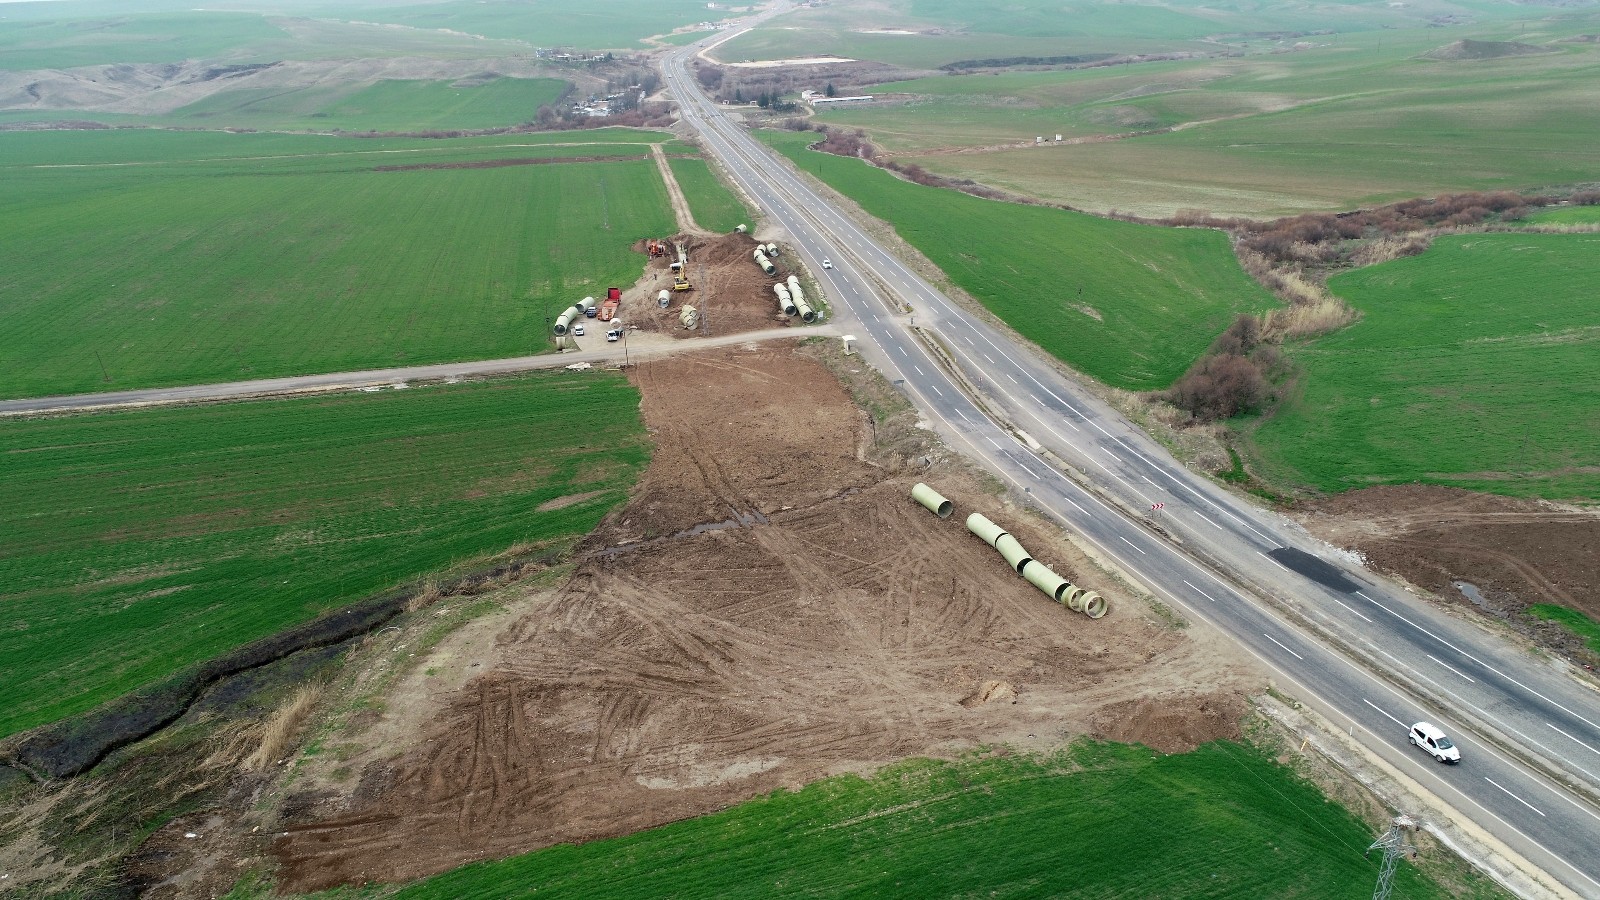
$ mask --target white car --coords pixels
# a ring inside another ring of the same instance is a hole
[[[584,336],[585,332],[584,326],[580,324],[572,326],[572,334],[575,336]]]
[[[823,268],[832,270],[833,266],[830,258],[825,258],[822,262]]]
[[[1409,732],[1410,743],[1421,748],[1439,762],[1451,764],[1459,763],[1461,756],[1460,751],[1453,743],[1438,727],[1426,722],[1419,722],[1412,726]]]

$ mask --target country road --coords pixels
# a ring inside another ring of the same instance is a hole
[[[1475,624],[1443,611],[1315,541],[1286,518],[1245,501],[1189,470],[1050,359],[984,312],[967,309],[945,297],[849,217],[831,192],[767,149],[700,91],[685,67],[693,57],[740,32],[730,31],[672,53],[665,67],[668,86],[709,152],[766,218],[766,227],[781,229],[829,294],[838,328],[860,335],[863,355],[900,388],[949,443],[1004,479],[1024,501],[1047,514],[1162,601],[1231,635],[1279,676],[1279,685],[1358,739],[1366,752],[1444,803],[1437,825],[1488,833],[1533,873],[1533,884],[1499,868],[1504,880],[1535,896],[1600,896],[1600,692],[1581,672],[1521,648]],[[1440,767],[1407,743],[1407,725],[1425,719],[1440,725],[1464,748],[1459,766]]]
[[[507,374],[586,363],[593,365],[620,365],[626,360],[641,361],[665,355],[780,337],[801,337],[838,334],[838,329],[830,324],[801,329],[784,327],[681,341],[659,336],[647,342],[634,338],[632,346],[603,344],[595,350],[574,350],[556,354],[276,378],[222,383],[0,401],[0,417],[116,407],[143,406],[383,386],[406,382]]]

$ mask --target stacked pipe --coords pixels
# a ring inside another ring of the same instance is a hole
[[[787,288],[782,284],[774,284],[773,288],[778,300],[779,308],[783,315],[788,316],[796,314],[797,308]]]
[[[685,305],[680,312],[680,322],[685,329],[694,329],[698,323],[698,313],[695,306]]]
[[[775,274],[775,268],[759,245],[753,252],[753,258],[761,267],[766,274],[770,276]]]
[[[816,313],[806,300],[797,277],[792,275],[787,278],[788,292],[792,297],[795,307],[804,322],[809,323],[816,319]]]
[[[1032,558],[1013,536],[981,514],[973,513],[966,521],[968,530],[999,551],[1015,571],[1054,600],[1095,619],[1102,617],[1107,613],[1106,601],[1098,592],[1082,590]]]

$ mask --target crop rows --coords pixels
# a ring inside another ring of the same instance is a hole
[[[1256,749],[1219,741],[1187,754],[1159,756],[1137,746],[1080,743],[1055,757],[994,756],[949,762],[915,760],[888,768],[870,780],[845,775],[742,804],[727,811],[616,839],[552,848],[502,861],[469,865],[398,892],[404,898],[717,896],[910,897],[1178,897],[1367,898],[1377,877],[1377,860],[1362,853],[1371,838],[1365,825]],[[1403,863],[1396,876],[1396,895],[1414,898],[1492,895],[1492,888],[1463,883],[1452,893]]]
[[[450,153],[371,153],[359,142],[299,137],[273,144],[288,152],[278,159],[189,160],[165,165],[10,169],[0,216],[0,305],[8,326],[0,332],[0,397],[58,394],[523,355],[545,349],[545,316],[580,297],[635,280],[644,262],[629,246],[643,236],[669,233],[672,221],[665,190],[650,160],[383,171],[374,168],[537,156],[644,155],[637,145],[498,148],[467,143]],[[296,155],[291,149],[312,145],[341,151],[330,156]]]
[[[707,162],[700,158],[671,157],[668,164],[688,201],[695,220],[701,227],[717,232],[731,232],[738,224],[751,222],[748,211],[721,181],[712,173]]]
[[[586,532],[625,494],[648,455],[637,414],[638,395],[620,376],[559,374],[477,383],[319,397],[127,411],[10,421],[0,433],[0,612],[0,736],[77,712],[201,660],[407,580],[528,542],[560,544]],[[541,513],[540,503],[579,494],[582,502]]]
[[[951,190],[910,184],[858,161],[804,150],[807,136],[769,133],[765,138],[799,164],[895,227],[897,233],[934,262],[950,279],[1028,339],[1074,367],[1110,385],[1131,390],[1163,389],[1178,377],[1239,312],[1265,309],[1273,299],[1241,270],[1225,235],[1209,230],[1163,228],[1102,219],[1063,210],[983,200]]]
[[[1293,351],[1303,371],[1301,393],[1254,433],[1256,447],[1271,472],[1327,491],[1418,481],[1514,495],[1591,500],[1600,498],[1595,449],[1600,446],[1600,318],[1595,311],[1591,287],[1600,281],[1600,235],[1499,235],[1440,237],[1426,253],[1335,277],[1329,285],[1364,314],[1355,325]]]

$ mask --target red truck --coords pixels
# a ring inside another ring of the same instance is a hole
[[[621,298],[620,288],[610,287],[607,292],[606,300],[601,304],[597,317],[601,321],[609,321],[613,318],[620,306]]]

